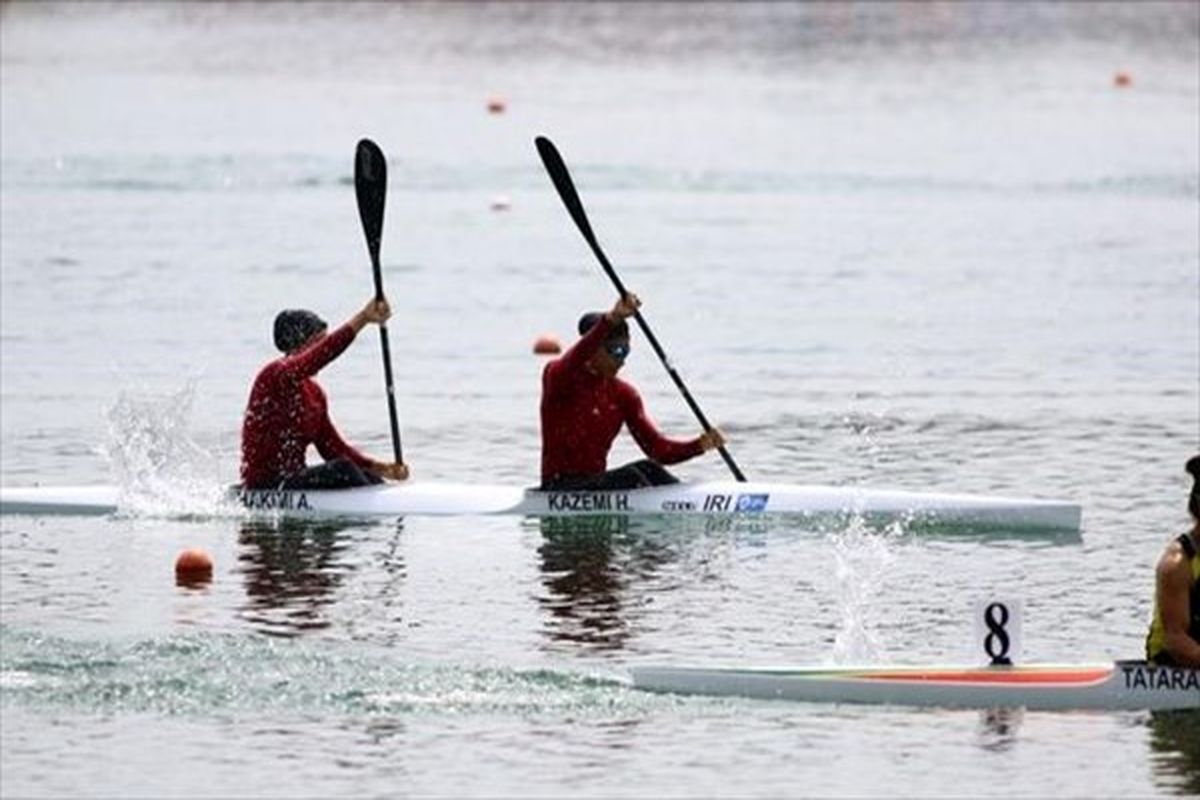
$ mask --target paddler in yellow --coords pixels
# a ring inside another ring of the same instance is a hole
[[[1146,660],[1156,664],[1200,668],[1200,454],[1187,461],[1186,470],[1193,476],[1193,485],[1189,495],[1188,508],[1193,520],[1192,530],[1178,537],[1167,546],[1158,563],[1156,571],[1156,593],[1154,616],[1146,643]]]

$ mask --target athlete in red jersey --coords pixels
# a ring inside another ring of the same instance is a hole
[[[285,310],[276,317],[274,329],[275,346],[286,355],[267,364],[256,377],[245,412],[242,433],[241,479],[244,486],[251,489],[332,489],[380,483],[382,479],[405,480],[409,469],[402,463],[382,463],[369,458],[344,441],[329,419],[325,394],[314,378],[317,372],[340,355],[367,324],[386,322],[391,313],[386,300],[373,300],[334,332],[326,333],[327,324],[314,313],[302,310]],[[305,454],[309,445],[314,444],[326,463],[307,468]]]
[[[628,293],[607,313],[587,313],[579,322],[580,339],[561,357],[544,368],[540,413],[542,434],[542,489],[623,489],[678,482],[662,465],[682,462],[724,444],[722,434],[715,429],[685,442],[663,436],[648,416],[638,391],[629,383],[616,377],[630,351],[627,320],[641,304],[636,296]],[[622,425],[626,425],[642,450],[650,458],[607,471],[607,455]]]

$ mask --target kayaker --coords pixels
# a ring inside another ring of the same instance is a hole
[[[632,384],[617,377],[631,349],[627,320],[641,304],[636,295],[627,292],[608,312],[588,312],[578,321],[579,340],[559,358],[545,365],[540,410],[542,438],[542,488],[549,490],[590,490],[623,489],[679,482],[662,465],[682,462],[725,444],[722,435],[716,428],[688,441],[664,437],[646,413],[641,396]],[[610,470],[606,469],[609,449],[624,424],[648,458]]]
[[[1159,560],[1156,571],[1156,587],[1154,615],[1146,642],[1146,656],[1148,661],[1158,664],[1200,668],[1200,454],[1188,460],[1185,468],[1193,478],[1193,485],[1189,494],[1188,509],[1194,523],[1190,531],[1179,536],[1168,545]]]
[[[241,475],[243,486],[252,489],[337,489],[381,483],[385,479],[401,481],[409,477],[406,464],[378,462],[355,449],[342,438],[328,416],[326,395],[313,377],[344,351],[367,324],[383,324],[392,315],[386,300],[372,300],[340,327],[328,334],[326,322],[312,311],[295,309],[281,310],[274,322],[274,344],[284,355],[263,367],[254,381],[243,420]],[[313,466],[306,466],[306,450],[312,443],[326,462]]]

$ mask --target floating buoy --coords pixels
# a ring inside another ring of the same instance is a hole
[[[1123,71],[1119,71],[1115,73],[1113,80],[1114,86],[1118,88],[1127,88],[1132,86],[1132,76],[1127,72]]]
[[[182,551],[178,556],[175,563],[176,582],[180,585],[194,585],[207,583],[212,579],[213,565],[212,559],[203,549],[193,548]]]
[[[511,199],[506,195],[497,195],[492,200],[490,206],[492,211],[506,211],[511,209]]]
[[[487,109],[490,114],[501,114],[505,112],[507,107],[507,102],[503,97],[497,96],[491,96],[487,102]]]
[[[533,346],[533,352],[538,355],[555,355],[562,352],[562,344],[558,337],[553,334],[543,334],[535,339]]]

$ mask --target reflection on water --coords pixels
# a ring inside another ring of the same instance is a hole
[[[552,643],[569,642],[597,650],[620,650],[631,636],[631,617],[636,615],[637,592],[630,591],[634,584],[653,581],[661,567],[675,558],[673,551],[661,538],[648,535],[659,529],[642,519],[623,516],[599,516],[595,517],[545,517],[537,520],[544,541],[538,549],[542,582],[547,592],[537,600],[548,613],[543,630]]]
[[[760,543],[773,526],[769,518],[749,516],[647,516],[601,516],[543,517],[526,521],[538,528],[544,540],[538,550],[544,593],[537,601],[549,613],[542,629],[552,646],[569,643],[597,651],[622,650],[634,632],[640,608],[651,596],[674,590],[673,581],[665,580],[664,568],[692,558],[715,541],[734,541]]]
[[[330,626],[323,612],[333,601],[346,573],[353,571],[355,567],[342,534],[351,526],[345,522],[281,519],[277,520],[248,520],[242,523],[239,538],[241,549],[238,557],[245,578],[247,601],[242,610],[242,617],[263,633],[288,637]]]
[[[1021,708],[998,707],[980,711],[980,746],[987,751],[1000,752],[1010,750],[1017,744],[1025,710]]]
[[[897,525],[906,533],[924,538],[933,538],[950,540],[963,539],[992,543],[1014,543],[1036,547],[1048,547],[1077,545],[1082,543],[1083,539],[1080,529],[1070,530],[1032,526],[1016,526],[1009,524],[980,521],[965,522],[941,520],[930,516],[914,515],[899,520],[882,516],[873,517],[868,515],[860,519],[879,533],[891,533]]]
[[[629,517],[604,517],[544,518],[539,519],[543,542],[538,551],[545,594],[537,599],[548,614],[543,630],[552,642],[572,642],[602,650],[617,650],[623,647],[629,635],[625,607],[625,593],[632,576],[620,563],[624,558],[618,553],[619,541],[628,531]]]
[[[1187,711],[1152,712],[1149,722],[1151,748],[1159,757],[1152,760],[1156,779],[1163,787],[1190,796],[1200,795],[1200,711]]]

